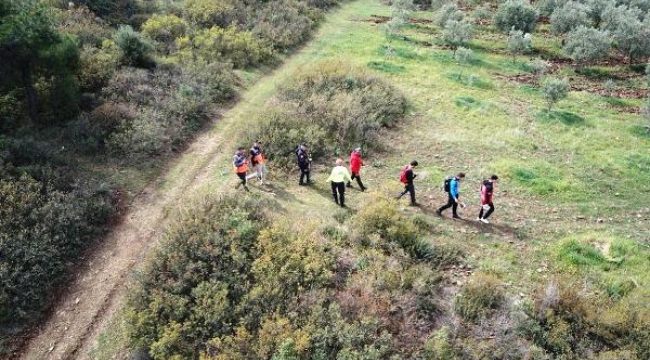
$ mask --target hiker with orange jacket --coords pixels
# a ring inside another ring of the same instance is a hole
[[[357,148],[353,150],[350,156],[350,165],[351,179],[354,180],[355,178],[362,192],[366,190],[366,188],[363,184],[361,180],[360,175],[361,166],[364,164],[361,155],[361,148]],[[352,187],[350,180],[347,184],[347,187],[350,188]]]
[[[239,147],[237,151],[234,155],[232,164],[236,174],[240,178],[241,182],[237,184],[236,189],[243,185],[243,186],[246,191],[250,191],[246,185],[246,176],[248,168],[248,161],[244,152],[244,147]]]
[[[252,166],[255,168],[256,172],[248,176],[247,179],[250,179],[256,176],[262,185],[263,181],[266,174],[265,159],[262,151],[261,146],[259,141],[255,141],[249,152]]]
[[[405,189],[397,198],[398,200],[407,193],[410,193],[410,197],[411,201],[410,206],[416,206],[420,205],[416,202],[415,195],[414,179],[418,175],[413,172],[414,168],[418,166],[418,162],[414,159],[409,165],[405,166],[400,174],[400,181],[405,185]]]
[[[487,219],[493,212],[495,208],[493,202],[493,198],[494,186],[498,179],[498,175],[492,175],[489,179],[484,181],[481,186],[481,208],[477,220],[489,225],[489,221]],[[484,210],[488,210],[484,213]]]

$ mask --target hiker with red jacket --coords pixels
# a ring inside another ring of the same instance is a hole
[[[495,208],[493,202],[493,198],[494,186],[498,179],[498,175],[492,175],[489,179],[484,181],[481,186],[481,208],[477,220],[487,224],[490,222],[487,219],[493,212]],[[484,215],[484,210],[487,210],[485,214]]]
[[[350,165],[351,179],[353,180],[356,178],[358,184],[362,192],[366,190],[366,188],[363,184],[361,180],[360,175],[361,166],[364,164],[361,155],[361,148],[357,148],[350,154]],[[347,187],[350,188],[352,187],[350,180],[347,184]]]
[[[420,205],[416,202],[415,195],[414,180],[417,175],[413,170],[418,164],[417,160],[413,160],[410,164],[404,167],[400,175],[400,181],[405,185],[405,189],[397,198],[398,200],[407,193],[410,193],[410,197],[411,201],[410,206],[416,206]]]

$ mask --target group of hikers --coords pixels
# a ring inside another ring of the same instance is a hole
[[[360,148],[355,148],[350,155],[350,162],[349,172],[341,158],[336,158],[335,165],[326,181],[330,183],[334,202],[341,207],[345,207],[345,188],[352,188],[352,181],[355,179],[362,193],[367,189],[362,182],[360,174],[361,168],[364,164]],[[248,192],[247,181],[256,177],[263,185],[266,174],[265,161],[260,142],[256,141],[252,146],[247,157],[244,147],[239,147],[233,158],[233,166],[240,181],[235,188],[242,186]],[[466,207],[465,203],[460,201],[460,184],[466,175],[462,171],[444,179],[443,188],[448,195],[447,203],[436,210],[436,215],[441,216],[445,210],[452,208],[452,218],[460,219],[456,209]],[[480,193],[481,208],[477,218],[478,221],[488,224],[488,219],[495,209],[493,202],[493,196],[495,185],[499,179],[497,175],[493,175],[489,178],[481,182]],[[404,185],[404,189],[395,199],[399,199],[408,193],[410,197],[410,206],[420,206],[416,200],[414,180],[418,175],[413,171],[418,165],[418,161],[413,160],[401,170],[399,179]],[[300,144],[295,150],[297,164],[300,172],[298,185],[303,186],[312,184],[310,176],[312,159],[306,144]],[[255,171],[248,175],[248,168],[249,162]]]

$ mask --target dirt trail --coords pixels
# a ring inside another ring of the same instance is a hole
[[[157,232],[163,229],[172,205],[183,203],[183,197],[190,192],[197,178],[206,179],[213,175],[211,170],[221,161],[226,161],[224,151],[232,140],[228,130],[234,125],[223,122],[217,126],[217,131],[209,131],[199,136],[192,144],[184,155],[171,164],[170,171],[163,180],[150,185],[135,198],[123,220],[89,256],[79,263],[76,277],[68,284],[66,292],[59,301],[49,318],[38,328],[33,331],[33,336],[15,358],[26,359],[59,359],[86,358],[88,350],[92,347],[98,335],[119,308],[125,293],[128,277],[132,271],[144,258],[156,237]]]

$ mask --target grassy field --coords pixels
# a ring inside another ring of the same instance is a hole
[[[383,134],[385,152],[367,154],[363,175],[370,192],[348,192],[352,214],[377,197],[392,197],[402,188],[397,180],[400,168],[414,158],[420,162],[416,187],[421,208],[405,207],[406,202],[395,204],[402,213],[425,219],[434,243],[456,243],[468,256],[462,261],[472,269],[471,274],[450,275],[452,289],[456,289],[477,273],[491,274],[503,282],[508,299],[530,299],[536,290],[555,280],[579,283],[596,293],[603,293],[641,311],[650,298],[650,273],[646,267],[650,258],[650,135],[642,129],[642,118],[625,110],[639,106],[640,100],[611,98],[587,92],[572,92],[549,113],[537,88],[507,80],[508,76],[523,72],[530,56],[519,56],[514,63],[503,51],[506,35],[481,28],[469,46],[474,52],[474,59],[466,68],[455,63],[450,51],[437,46],[440,29],[429,23],[408,24],[400,37],[386,38],[383,24],[370,21],[374,15],[389,16],[392,9],[375,0],[349,2],[329,15],[310,43],[287,60],[286,64],[254,84],[220,122],[239,124],[231,129],[232,146],[221,150],[231,153],[245,136],[246,129],[254,123],[277,88],[300,69],[322,61],[339,61],[363,68],[399,88],[411,104],[401,127]],[[311,221],[326,226],[339,226],[336,217],[345,216],[332,204],[326,179],[330,164],[316,164],[315,185],[309,188],[297,186],[295,177],[271,168],[272,184],[259,191],[254,185],[252,196],[267,196],[276,200],[278,214],[299,221]],[[461,187],[461,197],[469,206],[459,212],[465,220],[458,221],[434,216],[435,209],[447,200],[441,189],[443,177],[463,170],[468,175]],[[496,211],[489,226],[477,222],[479,182],[495,172],[501,179],[495,194]],[[196,184],[193,196],[200,198],[236,184],[226,157],[209,178]],[[122,348],[119,322],[106,332],[95,352],[109,358]],[[534,37],[535,50],[560,57],[559,40],[545,32]],[[587,77],[564,67],[558,73],[575,81],[584,81]],[[639,86],[640,79],[622,81],[619,86]],[[610,74],[618,69],[598,67],[593,73]],[[414,17],[430,20],[432,12],[417,12]],[[183,159],[172,172],[183,173]],[[221,131],[220,124],[210,131]]]

